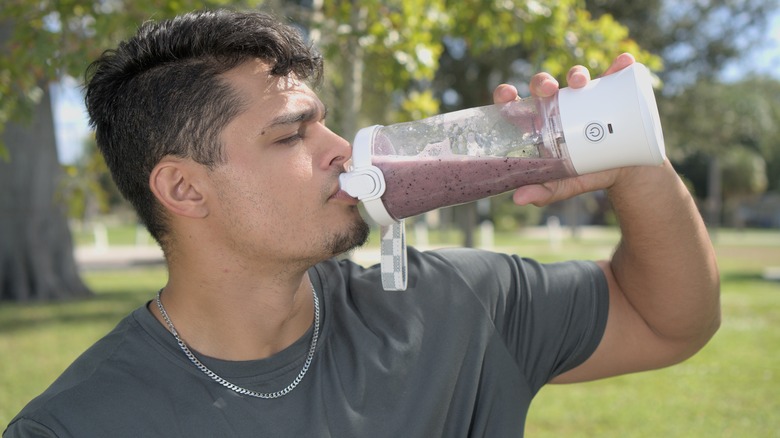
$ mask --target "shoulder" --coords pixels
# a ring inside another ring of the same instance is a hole
[[[431,296],[446,298],[449,302],[462,295],[466,300],[475,298],[489,309],[511,303],[520,304],[536,297],[536,301],[552,303],[584,297],[592,294],[605,295],[607,290],[605,275],[596,263],[588,261],[571,261],[552,263],[541,263],[535,260],[518,256],[476,249],[460,248],[449,248],[421,252],[409,246],[408,253],[408,290],[399,294],[370,293],[382,291],[380,269],[378,265],[365,267],[348,260],[333,260],[320,264],[315,268],[323,289],[337,295],[345,295],[350,302],[357,296],[360,300],[397,300],[396,295],[410,295],[416,299]]]
[[[124,375],[131,375],[133,356],[143,356],[133,338],[138,339],[141,331],[133,315],[128,315],[110,332],[85,351],[42,393],[27,404],[11,422],[4,438],[8,436],[70,436],[68,424],[99,416],[107,398],[115,398],[116,390],[124,379]]]
[[[344,312],[376,313],[378,317],[383,318],[402,309],[423,313],[427,308],[435,313],[443,308],[442,303],[446,303],[449,309],[461,305],[474,309],[481,296],[507,287],[501,284],[505,275],[496,275],[498,264],[508,265],[506,256],[470,249],[426,251],[422,252],[410,246],[408,252],[408,288],[402,292],[382,290],[380,265],[364,266],[349,260],[330,260],[316,266],[312,276],[316,289],[321,290],[327,303],[332,306],[344,308]]]
[[[509,273],[511,266],[516,265],[518,261],[513,261],[511,256],[476,249],[460,248],[443,249],[428,251],[421,251],[409,246],[408,253],[409,290],[420,286],[443,285],[443,281],[459,282],[469,279],[477,279],[481,277],[490,277],[495,278],[496,274]],[[347,259],[340,260],[331,259],[316,266],[315,270],[323,283],[323,288],[333,288],[339,290],[381,290],[381,274],[379,265],[364,266]]]
[[[521,280],[528,282],[543,281],[552,276],[566,276],[563,278],[573,278],[583,275],[600,274],[600,270],[595,263],[579,261],[545,264],[532,259],[514,255],[470,248],[446,248],[423,251],[408,247],[409,290],[421,286],[428,287],[432,285],[453,286],[460,284],[481,289],[500,288],[510,287],[512,283]],[[363,290],[381,289],[381,272],[378,264],[371,266],[363,266],[348,259],[339,260],[331,259],[316,266],[316,270],[323,283],[323,287],[331,287],[348,290],[356,288]]]
[[[52,429],[37,421],[24,417],[14,419],[3,433],[3,438],[15,438],[36,437],[40,438],[47,437],[56,437],[58,436]]]
[[[426,299],[436,303],[447,302],[450,307],[459,303],[470,307],[478,303],[486,309],[493,309],[510,295],[529,293],[547,280],[547,267],[535,261],[517,256],[469,248],[451,248],[423,251],[408,247],[408,287],[405,292],[382,293],[380,265],[365,267],[348,260],[331,260],[317,266],[315,270],[322,289],[337,301],[346,300],[347,305],[363,302],[376,306],[384,304],[396,306],[401,302],[408,302],[412,305],[421,305]]]

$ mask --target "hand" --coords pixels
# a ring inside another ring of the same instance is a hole
[[[530,185],[522,187],[516,190],[513,196],[513,201],[519,205],[533,204],[537,206],[542,206],[572,197],[579,194],[611,187],[623,170],[615,169],[537,185]],[[559,83],[550,75],[546,73],[538,73],[531,78],[530,87],[532,95],[544,97],[554,95],[559,89]],[[572,88],[581,88],[587,85],[590,79],[590,72],[584,67],[579,65],[571,68],[567,75],[568,86]],[[510,85],[502,84],[496,88],[493,95],[495,103],[505,103],[518,98],[517,90]],[[615,58],[612,64],[603,74],[607,75],[616,72],[634,63],[634,57],[626,52]]]

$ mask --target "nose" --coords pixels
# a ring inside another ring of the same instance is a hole
[[[331,168],[336,167],[341,170],[345,170],[345,167],[351,158],[352,152],[351,144],[347,140],[331,131],[328,127],[322,126],[326,134],[323,138],[324,152],[321,163],[326,168]]]

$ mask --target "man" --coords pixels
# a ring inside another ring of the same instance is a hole
[[[611,261],[543,264],[513,256],[471,250],[409,251],[409,289],[403,293],[382,291],[379,270],[332,258],[365,242],[369,230],[352,199],[339,189],[338,179],[351,155],[350,144],[325,127],[326,109],[306,81],[319,79],[321,60],[294,31],[263,14],[219,11],[188,14],[167,22],[145,24],[135,37],[108,52],[89,68],[86,100],[99,145],[117,183],[165,251],[170,279],[154,300],[134,312],[78,359],[48,390],[30,403],[9,425],[4,437],[41,436],[243,436],[386,437],[521,436],[529,403],[540,387],[549,382],[576,382],[667,366],[689,357],[707,342],[719,325],[718,272],[707,233],[692,200],[671,166],[620,169],[516,190],[515,203],[543,205],[591,190],[608,189],[624,235]],[[533,94],[550,96],[559,86],[550,75],[537,74],[530,83]],[[567,77],[570,87],[583,87],[589,79],[587,69],[574,66]],[[495,102],[517,99],[516,89],[506,85],[496,88]],[[620,55],[606,74],[633,63],[630,55]]]

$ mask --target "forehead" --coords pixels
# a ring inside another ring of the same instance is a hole
[[[274,76],[270,74],[271,66],[259,59],[255,59],[242,64],[223,74],[224,78],[243,100],[249,111],[262,108],[271,117],[288,106],[297,102],[311,104],[319,101],[315,93],[302,81],[298,79],[293,75],[283,76]]]

